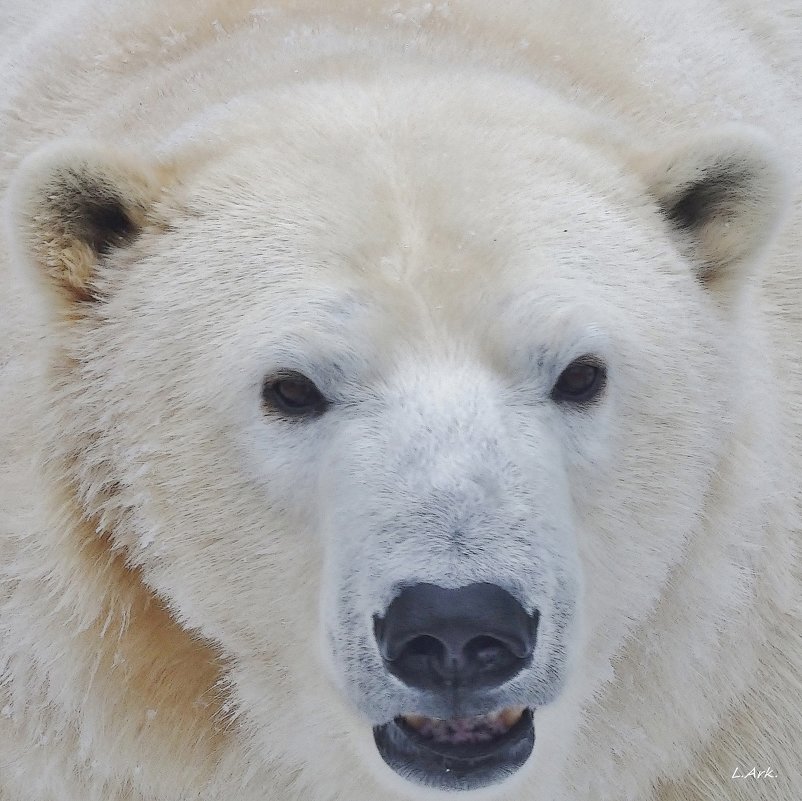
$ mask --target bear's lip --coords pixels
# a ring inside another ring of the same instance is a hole
[[[443,790],[471,790],[492,785],[512,775],[528,760],[534,746],[535,736],[532,709],[516,707],[470,718],[444,720],[418,715],[403,715],[386,724],[374,727],[374,740],[380,754],[387,765],[403,777],[416,783]]]

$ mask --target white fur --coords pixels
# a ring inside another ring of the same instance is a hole
[[[797,744],[802,738],[799,537],[802,418],[799,183],[793,171],[802,154],[800,15],[794,4],[586,2],[300,3],[122,3],[58,2],[34,25],[29,9],[6,3],[0,24],[0,183],[7,188],[0,255],[0,801],[426,801],[440,796],[401,780],[379,760],[370,727],[402,711],[403,691],[387,694],[369,623],[408,579],[455,587],[481,580],[502,583],[542,612],[541,661],[504,696],[538,704],[534,756],[509,782],[468,797],[512,801],[790,801],[802,786]],[[99,259],[64,220],[64,169],[107,181],[135,211],[139,236]],[[286,422],[261,407],[260,383],[277,369],[296,369],[313,379],[333,405],[317,420]],[[603,398],[585,411],[555,404],[548,395],[563,367],[586,352],[605,359],[610,377]],[[677,232],[664,216],[680,191],[716,165],[736,176],[703,222]],[[732,779],[753,767],[773,769],[774,778]],[[557,692],[545,679],[547,660],[562,680]]]

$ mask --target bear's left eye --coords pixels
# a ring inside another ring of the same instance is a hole
[[[575,360],[565,368],[552,389],[551,398],[556,401],[579,403],[586,403],[596,398],[604,387],[606,375],[606,371],[598,359],[588,354]]]
[[[286,372],[269,377],[264,381],[262,389],[262,398],[266,407],[280,412],[285,415],[294,417],[315,416],[322,414],[328,407],[329,403],[311,380],[297,372]]]

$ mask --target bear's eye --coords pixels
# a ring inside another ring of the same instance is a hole
[[[552,390],[551,396],[553,400],[557,401],[577,403],[585,403],[596,398],[605,385],[606,371],[598,359],[592,356],[586,355],[575,360],[562,372]]]
[[[328,407],[329,403],[311,380],[299,373],[293,372],[287,372],[269,377],[264,381],[262,389],[262,398],[265,406],[289,416],[296,417],[321,415]]]

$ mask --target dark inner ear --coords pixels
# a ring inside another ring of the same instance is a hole
[[[745,186],[754,178],[745,171],[734,172],[724,166],[717,169],[715,167],[705,170],[699,179],[683,187],[671,197],[663,200],[663,207],[666,215],[677,228],[690,231],[695,230],[715,218],[731,216],[731,211],[738,202]]]
[[[89,181],[85,177],[73,174],[62,200],[62,215],[67,224],[68,233],[76,239],[87,243],[92,250],[99,255],[106,255],[114,248],[130,244],[138,235],[140,228],[130,215],[121,197],[109,183]]]
[[[113,198],[100,199],[87,203],[83,211],[86,228],[86,238],[91,247],[99,254],[104,255],[113,248],[127,244],[133,240],[138,232],[138,228],[126,213],[121,203]]]

